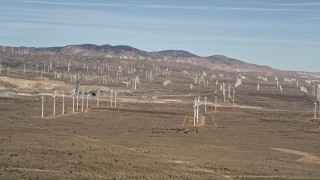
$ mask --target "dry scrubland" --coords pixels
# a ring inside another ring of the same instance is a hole
[[[272,97],[268,93],[252,94],[251,102],[264,103],[271,107],[278,107],[291,105],[292,111],[283,111],[268,109],[245,109],[238,107],[218,107],[218,112],[214,112],[213,107],[208,106],[208,112],[204,114],[204,107],[201,106],[200,126],[195,128],[192,124],[193,118],[193,109],[191,104],[173,103],[159,103],[160,99],[147,101],[119,99],[117,108],[111,108],[108,99],[101,103],[100,108],[95,108],[95,99],[89,100],[90,108],[83,113],[79,108],[76,113],[71,113],[71,99],[67,98],[67,114],[63,116],[52,117],[52,103],[49,96],[45,104],[46,110],[44,120],[40,116],[40,97],[1,96],[0,113],[1,120],[0,143],[0,179],[142,179],[242,179],[255,178],[284,179],[291,178],[320,179],[320,145],[319,141],[320,127],[320,120],[313,120],[310,112],[304,110],[307,97],[298,96],[293,101],[290,96]],[[61,114],[61,103],[57,103],[57,114]]]

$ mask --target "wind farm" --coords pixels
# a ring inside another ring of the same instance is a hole
[[[318,142],[320,127],[319,91],[320,73],[286,71],[252,64],[222,56],[202,57],[183,51],[148,52],[126,46],[115,46],[107,50],[98,50],[102,46],[74,45],[64,47],[48,48],[8,47],[3,45],[1,50],[0,99],[1,134],[0,149],[0,178],[9,179],[96,179],[284,179],[319,179],[320,147]]]

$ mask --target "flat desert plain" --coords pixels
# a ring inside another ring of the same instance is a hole
[[[225,106],[218,105],[216,113],[212,103],[208,103],[206,113],[202,100],[200,108],[199,125],[193,126],[193,101],[129,100],[118,98],[117,107],[110,107],[110,101],[101,101],[97,109],[95,99],[89,99],[89,108],[84,107],[84,112],[80,102],[72,113],[72,98],[66,98],[66,114],[62,115],[61,110],[62,106],[60,98],[56,108],[56,116],[52,116],[52,97],[46,96],[44,106],[44,118],[41,118],[41,96],[19,96],[1,95],[0,100],[0,179],[152,179],[294,179],[320,179],[320,119],[313,119],[313,112],[277,110],[265,108],[252,108],[233,105]]]

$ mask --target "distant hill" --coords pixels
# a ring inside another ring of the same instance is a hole
[[[225,56],[221,55],[213,55],[215,56],[211,56],[207,57],[208,61],[213,64],[215,69],[223,69],[229,71],[249,72],[271,71],[274,71],[274,69],[270,67],[266,66],[261,66],[253,64],[247,63],[243,61],[237,59],[229,58]]]
[[[160,56],[172,58],[201,58],[198,56],[193,54],[186,51],[180,50],[163,50],[165,51],[154,52],[156,53]]]
[[[221,55],[215,55],[207,57],[201,57],[186,51],[180,50],[167,50],[151,52],[144,51],[130,46],[122,45],[113,46],[108,44],[102,45],[101,46],[93,44],[81,44],[79,45],[70,45],[62,47],[43,47],[39,48],[31,47],[7,47],[8,50],[13,49],[11,50],[25,52],[23,51],[28,50],[28,53],[42,53],[61,54],[78,56],[95,57],[110,58],[117,59],[140,60],[159,61],[182,62],[188,63],[209,68],[213,69],[217,69],[226,71],[249,72],[256,72],[267,71],[265,72],[276,71],[272,67],[262,66],[252,64],[236,59],[231,58]]]

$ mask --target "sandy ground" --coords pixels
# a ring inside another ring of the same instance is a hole
[[[18,97],[2,96],[0,103],[0,179],[230,179],[320,179],[320,120],[312,120],[312,114],[292,111],[277,111],[262,109],[218,108],[218,112],[213,112],[213,107],[208,107],[208,112],[204,113],[202,105],[199,126],[193,126],[193,109],[190,104],[176,103],[143,103],[127,102],[119,100],[117,108],[111,108],[109,102],[101,103],[100,108],[95,108],[95,100],[90,101],[90,108],[81,113],[81,106],[76,113],[71,113],[71,99],[67,99],[66,105],[67,115],[61,115],[61,103],[57,103],[57,117],[52,117],[52,107],[49,96],[45,104],[45,118],[41,118],[40,97]]]

